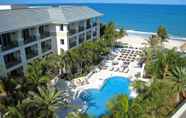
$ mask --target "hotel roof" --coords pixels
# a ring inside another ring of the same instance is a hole
[[[60,6],[56,7],[38,8],[14,9],[16,10],[6,10],[0,11],[0,32],[5,32],[13,30],[21,29],[23,28],[30,27],[38,25],[51,23],[58,24],[67,24],[71,22],[78,21],[80,21],[84,19],[89,19],[89,18],[102,16],[102,14],[88,7],[82,6]]]

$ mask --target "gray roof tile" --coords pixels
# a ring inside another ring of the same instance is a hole
[[[51,23],[62,24],[67,24],[71,22],[78,21],[85,19],[89,19],[88,18],[101,16],[102,14],[90,8],[82,6],[61,6],[59,7],[38,8],[22,9],[12,10],[8,10],[0,11],[0,32],[4,32],[19,29],[29,27],[36,25]]]

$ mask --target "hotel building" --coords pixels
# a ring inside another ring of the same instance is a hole
[[[42,57],[54,52],[61,54],[61,51],[66,51],[71,48],[77,47],[78,46],[85,41],[90,40],[94,40],[100,36],[100,17],[102,14],[90,8],[82,6],[57,6],[55,7],[32,8],[24,7],[20,7],[12,8],[8,10],[0,10],[0,75],[3,76],[10,75],[17,76],[21,75],[25,72],[27,68],[27,64],[37,58],[42,58]]]

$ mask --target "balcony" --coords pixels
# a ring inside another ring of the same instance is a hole
[[[8,69],[19,64],[20,63],[22,62],[19,60],[15,60],[7,63],[6,64],[6,68],[8,68]]]
[[[97,26],[97,23],[95,21],[93,24],[93,27]]]
[[[47,46],[46,44],[44,48],[42,48],[42,53],[44,53],[50,51],[52,49],[51,45],[48,44]]]
[[[91,39],[91,35],[86,35],[86,39],[89,40]]]
[[[84,26],[79,26],[79,32],[85,31],[84,30]]]
[[[89,20],[86,20],[86,29],[92,28],[91,27],[91,21],[92,23],[91,19],[87,19]]]
[[[37,56],[38,56],[38,48],[37,44],[26,48],[25,47],[26,58],[29,59],[33,58]]]
[[[0,40],[1,50],[4,51],[17,47],[18,47],[17,35],[16,32],[11,32],[9,33],[5,33],[0,35]]]
[[[90,31],[86,32],[86,40],[90,40],[92,37],[91,38],[92,32],[93,31]]]
[[[18,77],[23,77],[24,76],[23,67],[22,66],[8,73],[7,74],[11,76]]]
[[[91,28],[91,24],[87,24],[86,29],[90,29]]]
[[[52,49],[51,40],[48,40],[44,42],[43,41],[41,45],[42,49],[42,53],[46,52]]]
[[[34,51],[32,51],[28,53],[27,52],[26,57],[27,59],[31,59],[37,56],[38,56],[38,52]]]
[[[74,37],[72,38],[70,38],[69,41],[69,48],[75,47],[77,44],[76,39],[78,38]]]
[[[83,42],[84,42],[84,37],[80,37],[79,40],[79,44]]]
[[[95,30],[93,33],[93,37],[96,37],[97,36],[97,32]]]
[[[5,62],[6,68],[8,68],[8,69],[19,64],[20,62],[21,64],[21,60],[20,53],[18,50],[17,52],[15,52],[8,54],[4,56],[4,60]]]
[[[70,42],[69,44],[69,48],[75,47],[76,46],[76,42],[74,41],[75,42]]]
[[[42,32],[44,33],[40,33],[40,39],[44,39],[45,38],[50,37],[50,32]]]
[[[6,43],[8,44],[6,45],[2,45],[1,47],[2,51],[5,51],[13,48],[18,47],[18,42],[16,41],[11,41]]]
[[[69,29],[68,35],[70,35],[70,36],[75,34],[76,33],[76,29]]]
[[[26,44],[36,41],[37,39],[35,35],[28,37],[24,37],[24,44]]]

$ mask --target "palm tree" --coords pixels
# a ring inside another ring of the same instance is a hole
[[[115,96],[112,100],[108,102],[107,106],[109,110],[110,114],[108,112],[108,115],[103,116],[106,117],[106,116],[112,118],[131,118],[140,117],[142,115],[142,111],[143,111],[141,107],[141,105],[140,105],[136,102],[131,101],[127,98],[129,97],[125,95],[120,94],[122,95]]]
[[[68,118],[91,118],[93,117],[89,117],[88,114],[84,113],[83,114],[78,112],[70,112],[67,117]]]
[[[73,59],[71,55],[71,50],[70,50],[66,52],[63,59],[64,59],[65,66],[64,64],[65,72],[67,72],[71,77],[72,75],[72,68],[75,61],[74,57]]]
[[[23,112],[22,106],[19,102],[16,106],[9,106],[7,111],[3,116],[3,118],[25,118],[25,116]]]
[[[26,75],[26,77],[28,81],[27,80],[28,84],[28,87],[31,87],[32,90],[32,88],[35,89],[39,86],[42,85],[47,85],[45,84],[49,81],[50,77],[47,75],[46,74],[45,62],[39,61],[41,60],[37,60],[35,61],[30,65],[28,65],[28,69]]]
[[[25,78],[6,78],[2,80],[1,83],[3,85],[4,93],[2,97],[3,100],[0,100],[0,102],[5,101],[6,104],[4,105],[15,105],[13,106],[17,105],[18,101],[20,101],[26,97],[27,96],[27,92],[30,90],[28,86],[27,87],[27,82]]]
[[[111,113],[111,117],[116,118],[127,118],[128,116],[129,105],[128,107],[129,104],[128,97],[123,95],[119,95],[115,97],[109,102],[108,102],[107,106],[109,110]]]
[[[151,53],[149,54],[151,55],[147,56],[148,61],[146,65],[146,69],[149,74],[150,74],[155,78],[164,79],[168,78],[168,77],[170,74],[173,67],[180,64],[181,63],[183,59],[179,56],[181,55],[175,51],[175,49],[168,50],[166,49],[157,49],[156,51],[155,49],[153,54]],[[152,49],[150,52],[153,52]]]
[[[116,27],[114,23],[113,22],[109,22],[111,23],[108,23],[108,26],[107,24],[104,30],[104,37],[105,39],[109,39],[113,40],[116,35]]]
[[[134,100],[130,100],[129,103],[129,108],[128,115],[129,113],[129,118],[139,118],[143,116],[144,112],[144,110],[141,104],[142,103],[138,103],[140,102]]]
[[[124,29],[123,27],[119,29],[120,30],[116,32],[116,38],[121,38],[126,35],[127,35],[127,33]]]
[[[71,50],[70,55],[71,53],[71,57],[73,61],[71,62],[73,62],[72,65],[72,66],[74,70],[73,71],[78,73],[82,73],[83,71],[83,61],[84,61],[82,57],[84,55],[81,55],[81,45],[79,48],[75,48]]]
[[[55,77],[57,75],[62,75],[63,74],[64,64],[65,66],[64,59],[64,53],[59,54],[61,55],[53,54],[51,54],[51,55],[45,58],[45,64],[47,68],[47,71],[48,75],[52,75],[52,77]]]
[[[157,35],[161,38],[161,42],[165,42],[168,37],[168,32],[167,34],[166,28],[161,25],[160,25],[157,31]]]
[[[98,55],[102,56],[106,54],[110,51],[108,47],[107,40],[106,41],[102,39],[100,39],[98,40],[97,41],[96,47],[97,45],[97,51]]]
[[[174,95],[175,91],[173,91],[174,82],[168,79],[163,80],[159,80],[155,79],[151,85],[150,87],[146,88],[145,92],[140,95],[140,100],[138,96],[137,100],[138,99],[139,101],[137,102],[141,104],[144,111],[143,116],[144,114],[147,118],[149,117],[154,118],[158,118],[165,117],[170,111],[170,106],[172,105],[172,101],[169,99]]]
[[[153,74],[152,74],[155,68],[154,67],[154,62],[153,64],[154,56],[154,52],[153,48],[146,48],[143,54],[141,56],[143,60],[144,58],[145,63],[145,67],[146,75],[148,75],[152,77]]]
[[[180,93],[183,97],[184,95],[184,93],[186,89],[186,68],[184,67],[179,66],[178,68],[178,66],[176,67],[172,70],[171,78],[175,81],[176,81],[176,82],[175,86],[174,86],[178,93],[177,96],[177,102],[181,101],[180,100]]]
[[[169,64],[170,59],[170,55],[169,57],[168,53],[164,52],[163,53],[159,51],[158,51],[157,55],[157,59],[154,61],[154,65],[157,73],[158,71],[159,75],[157,74],[154,73],[154,75],[158,75],[157,77],[161,79],[163,79],[167,78],[167,75],[169,75],[170,71],[169,72],[170,66],[170,62]]]
[[[148,44],[151,45],[149,46],[153,48],[159,45],[161,40],[157,35],[152,35],[149,37]]]
[[[29,105],[27,106],[28,112],[31,108],[35,113],[38,113],[36,114],[40,116],[38,117],[45,118],[54,118],[55,116],[55,114],[56,110],[60,108],[61,106],[66,107],[65,103],[63,102],[63,98],[62,93],[53,88],[42,88],[38,87],[38,93],[30,92],[30,97],[24,100],[23,103]],[[31,110],[30,112],[32,112]]]
[[[0,111],[4,111],[6,109],[6,105],[4,103],[4,98],[7,97],[7,92],[3,81],[1,79],[0,82]]]
[[[0,95],[5,92],[5,88],[4,84],[2,80],[0,80]]]
[[[138,89],[136,90],[140,93],[142,93],[146,86],[145,83],[139,80],[137,80],[133,82],[132,86],[136,89]]]

